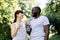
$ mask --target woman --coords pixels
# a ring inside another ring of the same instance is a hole
[[[26,40],[26,31],[25,24],[21,21],[23,17],[23,12],[21,10],[17,10],[15,13],[15,17],[14,21],[11,26],[11,32],[12,40]]]

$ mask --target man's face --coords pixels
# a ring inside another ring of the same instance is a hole
[[[35,17],[38,15],[38,9],[37,8],[33,8],[32,11],[32,16]]]
[[[37,12],[36,8],[33,8],[32,11],[32,16],[35,17],[37,16],[37,14],[36,10]]]

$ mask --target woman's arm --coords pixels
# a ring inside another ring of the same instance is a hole
[[[20,27],[20,24],[17,28],[16,25],[12,24],[11,27],[11,34],[12,38],[15,37],[17,32]]]

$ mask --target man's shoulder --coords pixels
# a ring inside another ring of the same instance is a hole
[[[45,16],[41,16],[41,18],[48,18]]]

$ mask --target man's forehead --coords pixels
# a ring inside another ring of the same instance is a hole
[[[35,7],[33,8],[31,9],[33,10],[37,10],[39,9]]]
[[[38,10],[38,8],[32,8],[32,10]]]

